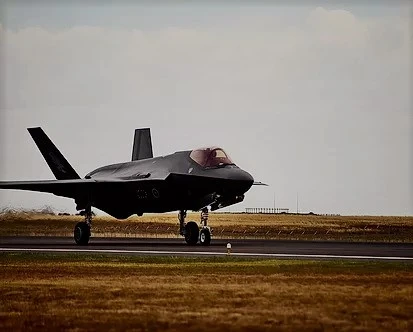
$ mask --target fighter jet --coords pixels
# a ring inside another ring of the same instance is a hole
[[[208,224],[208,212],[242,202],[245,194],[253,184],[259,185],[263,183],[255,182],[251,175],[237,166],[223,149],[218,147],[201,148],[190,151],[181,151],[165,156],[153,157],[151,134],[149,128],[136,129],[132,154],[132,161],[100,167],[81,178],[41,128],[37,127],[27,129],[57,180],[0,182],[0,189],[13,189],[52,193],[58,196],[74,199],[77,208],[84,217],[84,221],[76,223],[74,230],[74,239],[77,245],[87,245],[91,236],[92,214],[92,207],[97,208],[118,219],[125,219],[134,214],[141,216],[145,213],[158,213],[178,211],[179,231],[188,245],[209,245],[211,240],[211,230]],[[200,225],[193,221],[186,222],[187,210],[201,211]]]

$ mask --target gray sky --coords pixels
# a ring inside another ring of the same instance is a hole
[[[300,210],[324,213],[388,215],[413,215],[413,122],[411,82],[412,20],[412,2],[349,3],[339,6],[330,1],[318,2],[261,2],[253,5],[243,1],[211,2],[162,2],[152,5],[148,2],[99,5],[93,2],[83,5],[79,2],[56,5],[45,1],[37,3],[0,1],[0,180],[52,179],[53,175],[26,131],[27,126],[42,126],[76,170],[82,175],[101,165],[130,160],[134,128],[151,126],[155,154],[164,155],[175,151],[213,145],[222,146],[239,166],[250,172],[256,180],[270,183],[270,187],[255,187],[248,192],[244,203],[234,206],[232,210],[248,207],[272,207],[275,194],[277,207],[286,207],[295,211],[297,191]],[[71,212],[75,210],[74,201],[47,194],[1,190],[0,206],[32,208],[47,205]]]

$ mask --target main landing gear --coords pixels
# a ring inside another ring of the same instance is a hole
[[[75,225],[74,232],[74,237],[76,244],[81,245],[87,245],[89,241],[91,233],[92,215],[91,207],[88,207],[84,212],[85,219],[83,222],[79,222]]]
[[[208,209],[204,208],[201,212],[201,221],[199,227],[196,222],[192,221],[185,223],[185,219],[187,215],[185,210],[180,210],[178,217],[180,225],[179,233],[184,236],[185,240],[188,245],[196,245],[199,241],[201,245],[205,245],[206,246],[210,244],[211,240],[211,231],[208,225]]]

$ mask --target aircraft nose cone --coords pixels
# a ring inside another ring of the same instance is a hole
[[[251,184],[251,187],[254,181],[253,177],[248,172],[244,171],[243,172],[243,176],[242,174],[243,180],[244,181]]]
[[[237,181],[239,181],[245,193],[247,191],[251,188],[252,184],[253,186],[254,181],[253,177],[247,172],[243,170],[239,170],[238,174],[237,175]]]

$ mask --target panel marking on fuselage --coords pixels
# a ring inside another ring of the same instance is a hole
[[[144,190],[141,189],[137,190],[137,198],[140,199],[147,199],[148,197],[147,192]]]

